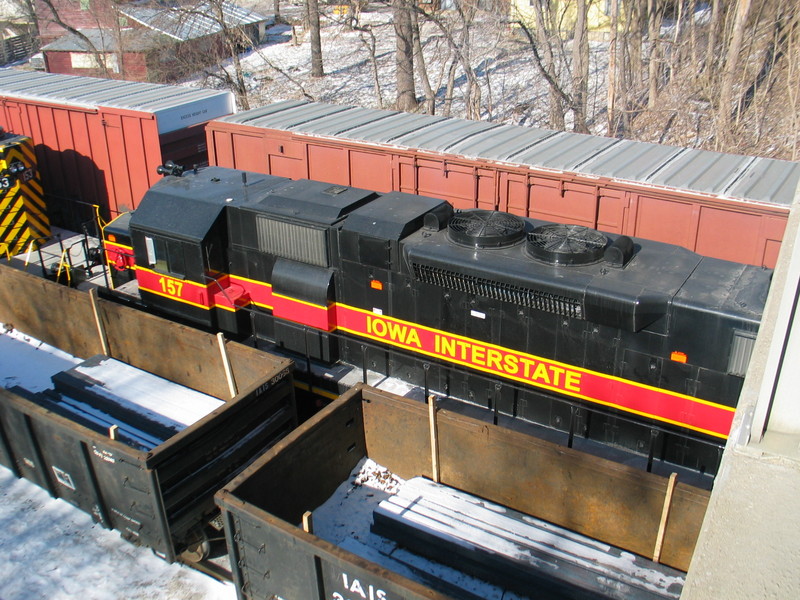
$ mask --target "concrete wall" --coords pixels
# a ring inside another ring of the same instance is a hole
[[[737,410],[733,426],[690,567],[682,596],[684,600],[714,600],[787,599],[800,598],[800,430],[800,358],[798,299],[800,295],[800,194],[798,190],[789,220],[756,345]]]

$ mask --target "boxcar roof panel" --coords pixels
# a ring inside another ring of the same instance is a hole
[[[8,69],[0,69],[0,96],[5,95],[19,96],[28,99],[54,103],[63,103],[87,108],[108,107],[139,110],[145,112],[153,112],[166,107],[176,107],[187,103],[207,100],[213,102],[223,96],[232,98],[232,93],[194,88],[178,87],[169,85],[102,79],[78,76],[33,72],[22,73]],[[226,113],[210,112],[206,118],[215,118]]]
[[[762,158],[757,158],[740,178],[732,184],[729,190],[729,194],[735,197],[747,198],[758,201],[775,203],[790,206],[793,200],[800,181],[800,164],[792,162]]]
[[[540,129],[528,129],[513,125],[500,125],[491,131],[491,135],[481,136],[475,136],[456,142],[449,147],[448,151],[474,158],[482,158],[503,161],[543,140],[556,135],[555,131]]]
[[[286,130],[291,129],[295,129],[304,124],[314,120],[333,115],[348,110],[349,107],[324,104],[303,104],[295,107],[287,107],[283,110],[278,111],[260,116],[256,124],[263,127],[269,127]]]
[[[682,148],[627,140],[621,140],[609,151],[601,153],[577,168],[578,172],[618,179],[644,181],[667,161],[686,150]]]
[[[617,139],[562,132],[557,135],[546,139],[517,155],[510,157],[514,162],[520,162],[525,164],[538,165],[545,168],[561,170],[572,170],[619,142]]]
[[[368,123],[373,124],[397,114],[399,114],[395,111],[384,111],[375,109],[359,108],[352,108],[354,109],[334,114],[327,118],[306,123],[302,127],[302,132],[317,135],[329,135],[347,138],[350,131]]]
[[[308,103],[299,99],[294,101],[282,101],[265,106],[238,113],[233,114],[217,119],[220,121],[254,126],[259,127],[268,127],[262,121],[272,115],[289,109],[307,104]]]
[[[750,157],[727,154],[702,150],[687,150],[665,164],[663,168],[652,175],[648,181],[654,184],[686,189],[704,193],[724,195],[731,183],[739,177],[754,159]]]
[[[404,136],[435,124],[447,118],[440,116],[421,115],[406,113],[398,113],[388,118],[370,122],[349,131],[347,136],[353,139],[382,143],[394,142]]]
[[[504,125],[444,117],[298,101],[286,101],[221,119],[226,121],[313,135],[325,135],[374,144],[392,144],[400,147],[446,153],[468,158],[519,164],[524,167],[573,172],[592,177],[606,177],[651,185],[788,206],[792,201],[800,175],[800,164],[634,141],[548,130],[515,125]]]
[[[408,133],[395,139],[394,143],[440,152],[448,150],[451,145],[498,126],[493,123],[448,118],[435,124]]]

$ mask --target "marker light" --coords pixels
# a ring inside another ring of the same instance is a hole
[[[370,281],[370,286],[372,289],[379,290],[383,290],[383,283],[380,281],[374,279]]]
[[[683,352],[677,351],[673,351],[671,354],[671,360],[677,362],[682,363],[686,363],[688,359],[687,355]]]

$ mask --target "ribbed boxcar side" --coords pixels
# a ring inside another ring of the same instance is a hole
[[[209,159],[213,165],[241,168],[245,161],[250,169],[295,179],[308,178],[385,192],[391,190],[443,198],[459,209],[481,208],[563,223],[574,223],[601,230],[680,245],[707,256],[773,268],[800,171],[795,163],[513,126],[299,101],[286,101],[209,122],[208,131]]]

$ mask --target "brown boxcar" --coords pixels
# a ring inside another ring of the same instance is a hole
[[[84,205],[98,204],[106,218],[134,208],[147,189],[160,178],[155,169],[168,160],[190,166],[208,162],[204,128],[205,121],[234,112],[232,93],[181,87],[4,69],[0,69],[0,124],[6,130],[33,138],[44,190],[52,217],[58,225],[72,226],[91,215],[91,209]]]
[[[298,101],[286,101],[211,121],[207,127],[210,164],[296,178],[306,178],[386,192],[394,190],[449,199],[455,207],[496,209],[545,220],[579,224],[593,228],[681,245],[706,256],[771,267],[775,264],[788,213],[800,175],[800,163],[725,154],[625,140],[458,119]]]

